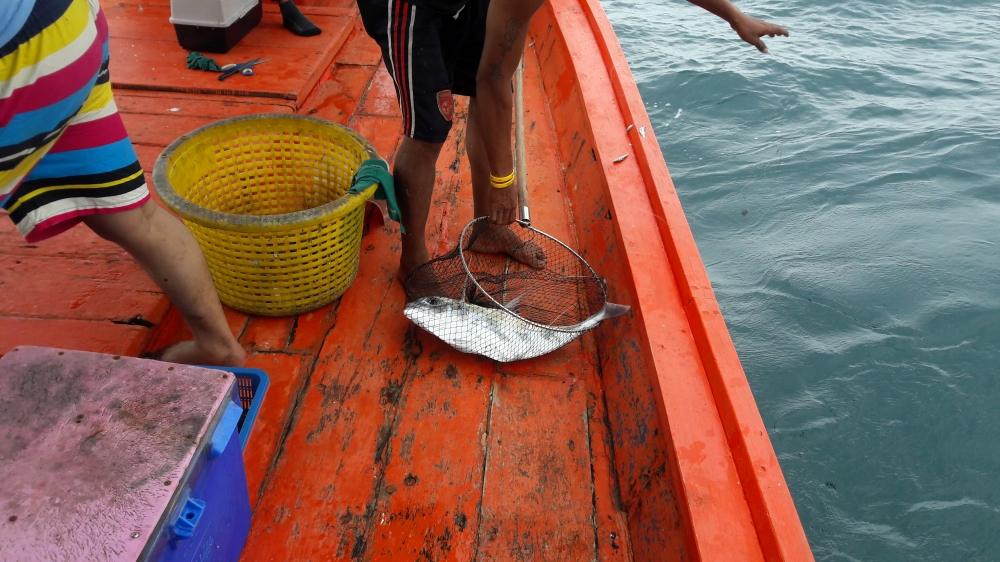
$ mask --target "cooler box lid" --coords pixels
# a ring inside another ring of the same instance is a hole
[[[183,25],[222,28],[227,28],[251,11],[262,0],[171,0],[171,15],[169,21],[175,25]]]
[[[136,560],[157,534],[193,464],[207,445],[234,391],[235,376],[225,372],[140,359],[21,346],[0,359],[0,560]]]

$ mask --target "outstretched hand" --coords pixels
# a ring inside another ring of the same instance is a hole
[[[764,36],[772,37],[779,36],[789,36],[788,32],[780,26],[742,14],[732,21],[731,25],[742,40],[754,46],[762,53],[768,53],[765,43],[760,39]]]

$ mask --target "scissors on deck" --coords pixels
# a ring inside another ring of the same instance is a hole
[[[242,73],[246,75],[252,75],[254,66],[267,60],[264,58],[257,58],[247,62],[233,65],[224,69],[218,77],[218,80],[222,81],[238,73]]]

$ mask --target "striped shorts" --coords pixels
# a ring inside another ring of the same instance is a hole
[[[97,0],[37,0],[21,30],[0,49],[0,204],[30,243],[62,233],[88,215],[118,212],[141,206],[150,197],[143,172],[114,102],[108,72],[109,45],[107,24]]]

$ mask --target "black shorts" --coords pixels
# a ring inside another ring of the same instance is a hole
[[[410,0],[357,0],[366,31],[380,46],[384,63],[394,81],[402,115],[404,134],[414,139],[431,142],[444,142],[450,130],[453,117],[453,95],[474,96],[477,72],[484,42],[486,18],[489,0],[471,0],[454,14],[420,2],[416,5]]]

